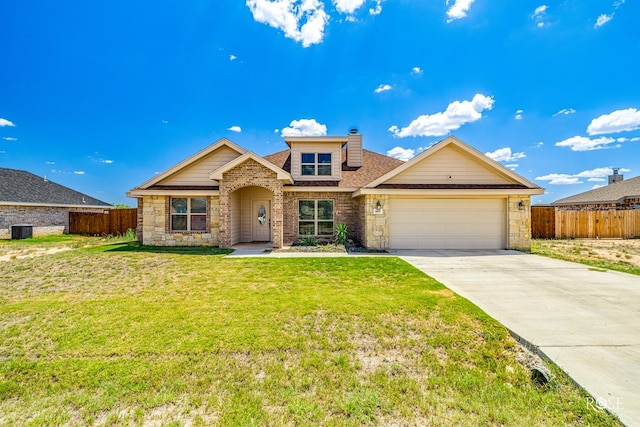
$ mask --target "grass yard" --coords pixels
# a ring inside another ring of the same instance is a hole
[[[600,269],[615,270],[640,276],[640,239],[532,239],[531,253],[584,264]]]
[[[528,372],[516,359],[519,349],[506,330],[474,306],[399,259],[390,257],[353,258],[227,259],[214,249],[153,249],[122,243],[72,250],[34,258],[14,259],[0,263],[0,425],[185,425],[324,425],[328,426],[389,425],[620,425],[612,416],[593,408],[586,395],[557,370],[554,386],[542,388],[531,383]]]

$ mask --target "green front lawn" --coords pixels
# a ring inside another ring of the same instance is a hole
[[[0,263],[0,425],[363,425],[618,425],[613,417],[593,409],[586,396],[558,371],[555,386],[542,389],[532,384],[527,370],[516,361],[517,347],[505,329],[474,306],[398,258],[360,258],[226,259],[214,249],[153,250],[129,244],[116,244]]]

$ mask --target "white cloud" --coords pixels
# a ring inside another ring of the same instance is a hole
[[[412,74],[416,75],[420,75],[423,74],[423,70],[419,67],[413,67],[412,70]]]
[[[596,184],[591,188],[594,189],[600,188],[605,186],[606,185],[602,185]]]
[[[583,171],[575,175],[576,177],[583,178],[587,178],[591,181],[595,179],[601,178],[603,179],[614,172],[612,167],[600,167],[589,170]],[[619,168],[619,172],[625,173],[626,172],[630,172],[630,169],[623,168]]]
[[[415,154],[415,150],[407,148],[407,149],[397,146],[393,148],[389,150],[388,150],[386,154],[391,157],[401,160],[406,161],[412,158]]]
[[[237,58],[237,56],[232,54],[230,55],[229,56],[229,60],[232,61],[236,60]]]
[[[385,0],[375,0],[376,5],[374,8],[370,8],[369,11],[370,15],[379,15],[382,11],[382,2]]]
[[[553,113],[553,117],[555,117],[561,115],[568,115],[573,114],[577,111],[572,108],[565,108],[561,110],[554,114]]]
[[[548,8],[548,6],[546,5],[541,5],[535,9],[532,16],[535,17],[539,16],[546,12],[546,11]]]
[[[326,125],[318,123],[315,119],[302,119],[298,120],[293,120],[288,127],[283,128],[281,132],[282,136],[323,136],[327,135],[327,129]]]
[[[242,132],[242,130],[240,126],[237,126],[235,125],[228,128],[227,129],[227,130],[238,133]]]
[[[501,161],[512,162],[526,157],[525,153],[523,152],[512,153],[511,147],[507,147],[498,149],[493,152],[488,152],[484,154],[495,161]]]
[[[457,19],[465,18],[471,6],[475,0],[453,0],[453,5],[447,10],[446,14],[448,18],[446,23],[449,23]],[[445,5],[449,5],[450,1],[451,0],[447,0]]]
[[[581,184],[582,182],[579,178],[571,175],[565,174],[557,174],[553,173],[555,174],[550,174],[534,178],[537,180],[545,181],[549,181],[549,184],[556,185],[560,185]]]
[[[543,146],[544,144],[544,142],[540,141],[536,144],[537,149],[538,148],[539,148]]]
[[[613,12],[611,15],[603,14],[599,15],[594,26],[596,29],[604,25],[610,21],[613,17]]]
[[[85,175],[85,171],[75,171],[72,173],[79,175]]]
[[[564,147],[570,147],[572,151],[588,151],[611,148],[609,144],[615,142],[615,139],[607,137],[602,137],[594,139],[591,139],[587,137],[579,136],[575,136],[556,143],[555,142],[555,146]]]
[[[640,141],[640,137],[627,138],[625,137],[620,137],[616,139],[616,141],[621,143],[628,142],[635,142]]]
[[[550,174],[534,178],[537,180],[549,181],[549,184],[556,185],[581,184],[583,183],[582,178],[587,178],[587,181],[594,182],[603,182],[608,175],[612,174],[612,167],[600,167],[594,169],[582,171],[576,174]],[[619,172],[629,172],[629,169],[621,168]]]
[[[109,164],[113,164],[114,162],[113,160],[109,159],[106,159],[102,160],[102,163]]]
[[[19,139],[15,137],[4,137],[1,139],[8,141],[16,141]]]
[[[545,5],[541,5],[536,8],[532,14],[531,17],[537,24],[539,28],[543,27],[545,24],[546,12],[549,6]]]
[[[519,109],[521,110],[517,110],[514,117],[516,121],[517,120],[522,120],[523,116],[523,110]]]
[[[346,14],[352,14],[364,4],[365,0],[332,0],[338,12]]]
[[[162,120],[163,125],[164,124],[168,124],[169,122],[166,120]]]
[[[510,169],[515,170],[518,166],[519,168],[519,164],[505,164],[504,166]]]
[[[401,129],[394,125],[388,129],[397,137],[420,136],[441,136],[445,135],[451,131],[460,128],[463,124],[474,122],[482,118],[482,111],[492,109],[494,101],[492,97],[480,94],[476,94],[471,101],[455,101],[449,104],[444,112],[440,112],[433,114],[420,116],[412,121],[408,126]]]
[[[305,47],[322,42],[324,34],[324,28],[330,18],[324,10],[324,3],[317,0],[278,0],[274,1],[266,0],[247,0],[246,4],[252,12],[254,19],[258,22],[267,24],[284,32],[285,36],[299,42]]]
[[[45,163],[45,164],[49,165],[53,165],[56,163],[52,161],[48,161],[46,162]]]
[[[15,124],[12,122],[6,119],[2,118],[0,118],[0,127],[4,127],[6,126],[11,127],[15,127]]]
[[[629,108],[622,110],[617,110],[609,114],[602,115],[591,122],[587,128],[587,133],[590,135],[594,135],[616,133],[626,131],[632,131],[640,128],[640,111],[634,108]]]
[[[375,93],[379,93],[391,90],[392,88],[392,86],[388,84],[380,84],[374,91]]]

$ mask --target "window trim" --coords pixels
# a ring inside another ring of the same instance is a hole
[[[167,199],[167,231],[173,233],[209,233],[210,227],[210,198],[205,196],[169,196]],[[183,213],[172,213],[172,204],[174,199],[187,199],[187,212]],[[179,230],[173,229],[173,217],[178,215],[185,215],[187,218],[187,230]],[[202,230],[191,230],[192,216],[205,216],[205,228]],[[205,203],[205,213],[196,212],[196,213],[191,212],[191,207],[192,199],[204,199]]]
[[[329,152],[300,152],[300,175],[304,177],[310,177],[314,176],[319,177],[329,177],[333,176],[333,153]],[[329,174],[319,174],[320,166],[329,166]],[[329,162],[327,163],[318,161],[321,155],[325,155],[329,156]],[[305,155],[313,155],[313,162],[304,162],[303,159]],[[305,166],[308,167],[310,166],[313,167],[313,174],[305,174],[304,171]]]
[[[314,231],[313,236],[333,236],[335,233],[335,199],[298,199],[298,236],[305,236],[301,232],[300,224],[302,223],[313,224]],[[301,219],[300,210],[300,202],[314,202],[313,220],[305,220]],[[332,209],[332,218],[329,220],[322,219],[318,219],[318,204],[321,202],[330,202]],[[331,233],[327,234],[319,234],[318,231],[319,231],[318,227],[319,223],[331,223]]]

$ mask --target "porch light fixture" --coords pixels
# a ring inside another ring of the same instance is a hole
[[[521,200],[518,204],[518,209],[520,210],[524,210],[525,208],[523,201]]]
[[[379,211],[383,208],[382,207],[381,204],[379,200],[377,200],[375,207],[376,210]]]

